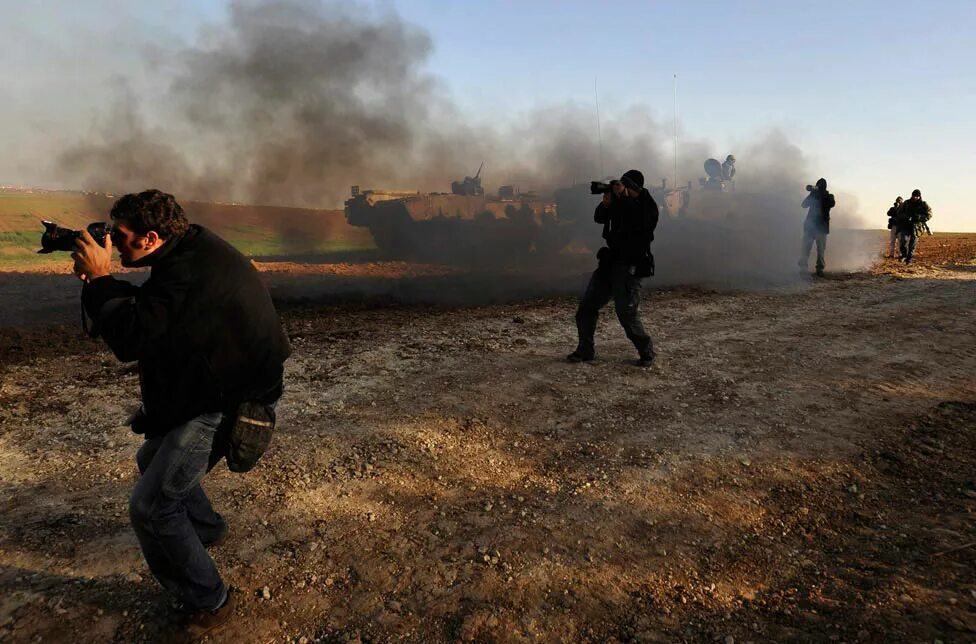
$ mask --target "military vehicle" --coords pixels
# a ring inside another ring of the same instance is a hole
[[[452,184],[452,193],[428,193],[378,190],[363,190],[353,185],[351,198],[345,201],[345,214],[349,224],[368,228],[377,247],[385,258],[424,259],[458,262],[517,259],[559,251],[568,241],[569,229],[559,223],[552,200],[539,198],[532,193],[518,194],[507,186],[502,196],[487,196],[481,187],[479,174]]]
[[[451,185],[453,194],[463,196],[480,196],[484,194],[480,176],[484,163],[483,161],[474,177],[465,176],[462,181],[454,181]]]

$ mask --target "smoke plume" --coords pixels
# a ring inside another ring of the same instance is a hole
[[[445,192],[451,180],[472,172],[482,160],[489,169],[488,189],[509,183],[542,192],[639,167],[652,187],[671,174],[670,123],[661,123],[648,108],[633,106],[610,116],[602,123],[602,146],[597,142],[595,117],[589,105],[557,104],[490,124],[465,118],[425,66],[434,44],[427,32],[392,13],[377,13],[362,5],[315,0],[232,1],[227,22],[211,26],[194,45],[156,45],[149,63],[165,88],[151,111],[122,81],[114,104],[89,137],[70,145],[58,158],[59,175],[88,189],[123,192],[157,186],[188,200],[228,201],[323,208],[339,207],[352,185]],[[750,204],[748,213],[738,212],[736,221],[721,219],[725,213],[707,213],[711,223],[662,221],[655,246],[664,280],[724,280],[735,274],[767,277],[795,273],[802,219],[803,186],[815,180],[801,151],[778,131],[733,151],[741,164],[735,190]],[[706,157],[726,155],[703,141],[682,138],[678,181],[697,183]],[[854,205],[839,196],[834,228],[854,227]],[[863,260],[833,254],[831,267],[848,267]]]

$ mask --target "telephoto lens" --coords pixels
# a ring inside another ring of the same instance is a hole
[[[81,237],[82,232],[62,227],[54,222],[42,220],[45,230],[41,238],[41,248],[37,253],[44,254],[59,251],[71,252],[75,249],[75,240]],[[105,222],[93,222],[87,226],[87,231],[99,245],[104,246],[106,236],[110,233],[110,228]]]

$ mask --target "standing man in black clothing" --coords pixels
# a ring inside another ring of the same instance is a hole
[[[899,195],[894,202],[893,206],[887,211],[888,220],[887,227],[889,231],[889,235],[888,258],[894,258],[895,248],[897,236],[897,227],[898,219],[900,215],[903,202],[903,198]]]
[[[821,177],[814,186],[807,185],[806,189],[810,194],[803,200],[801,207],[808,208],[808,213],[804,223],[804,234],[802,252],[798,265],[804,271],[808,270],[809,255],[815,241],[817,249],[816,274],[819,278],[824,276],[826,240],[829,233],[830,211],[835,205],[835,200],[833,195],[827,191],[827,181]]]
[[[129,500],[130,519],[149,568],[159,583],[176,596],[187,612],[183,635],[196,639],[224,623],[234,614],[234,600],[206,549],[225,538],[229,526],[213,509],[199,482],[225,452],[227,420],[233,421],[237,407],[246,402],[274,407],[282,392],[283,363],[291,351],[268,292],[249,260],[209,230],[189,223],[174,197],[154,189],[121,197],[111,209],[112,231],[102,247],[85,232],[74,255],[76,274],[83,280],[82,305],[93,322],[92,335],[100,335],[121,361],[138,361],[143,406],[132,420],[132,430],[146,435],[136,458],[141,475]],[[139,287],[110,275],[112,245],[119,250],[123,267],[151,267],[150,277]]]
[[[931,217],[931,210],[927,203],[923,201],[919,188],[912,191],[911,198],[903,204],[900,216],[897,221],[897,231],[902,262],[910,264],[916,248],[919,235],[925,231],[929,231],[927,223]]]
[[[626,334],[638,351],[637,365],[645,368],[652,364],[655,356],[651,339],[642,325],[639,314],[641,278],[653,275],[653,257],[649,251],[659,216],[657,204],[645,188],[642,172],[630,169],[611,190],[603,195],[602,202],[597,206],[594,217],[596,222],[605,226],[603,235],[608,245],[598,252],[599,265],[591,278],[577,310],[576,319],[579,340],[576,350],[567,357],[570,362],[587,362],[595,358],[594,336],[599,310],[613,298],[618,319]]]

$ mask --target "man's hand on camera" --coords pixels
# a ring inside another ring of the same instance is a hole
[[[612,192],[607,192],[603,194],[602,201],[603,206],[607,207],[611,205],[613,198]]]
[[[74,261],[74,272],[82,281],[89,282],[111,274],[110,270],[112,251],[112,244],[110,235],[105,236],[104,246],[99,245],[88,232],[83,230],[80,237],[76,240],[77,250],[70,255]]]

